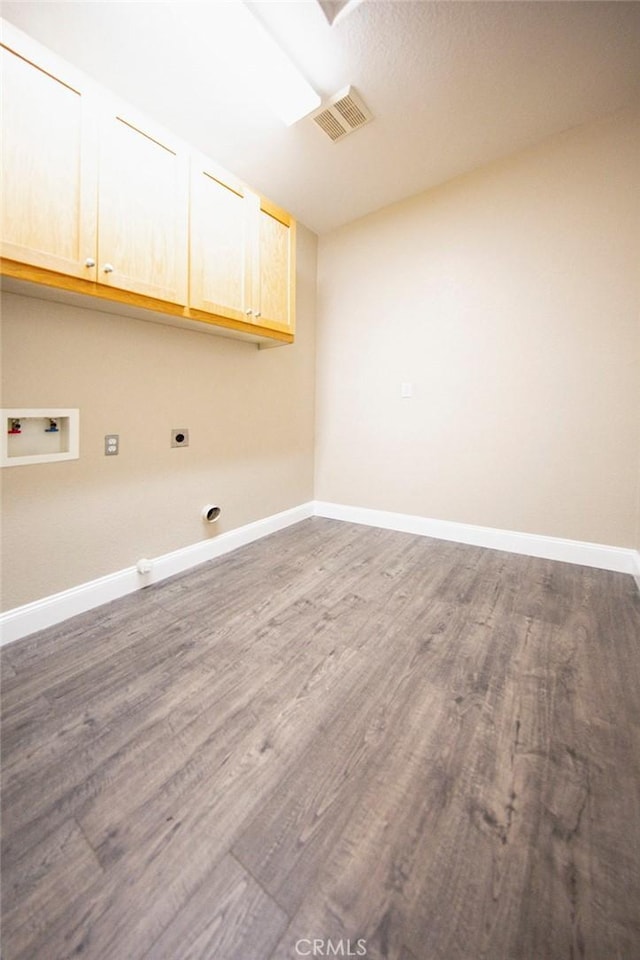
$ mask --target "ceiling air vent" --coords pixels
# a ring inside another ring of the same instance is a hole
[[[312,120],[317,124],[332,141],[338,141],[363,126],[371,120],[372,116],[368,109],[353,87],[348,87],[331,98],[329,102],[311,115]]]

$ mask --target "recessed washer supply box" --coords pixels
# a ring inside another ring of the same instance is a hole
[[[79,408],[55,408],[5,408],[0,411],[1,416],[2,434],[0,453],[0,463],[2,467],[54,462],[79,458]]]

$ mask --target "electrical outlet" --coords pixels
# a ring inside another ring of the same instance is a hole
[[[185,428],[179,428],[171,430],[171,447],[185,447],[189,446],[189,431]]]
[[[104,442],[104,452],[105,456],[115,456],[119,454],[119,435],[112,434],[114,435],[105,435]]]

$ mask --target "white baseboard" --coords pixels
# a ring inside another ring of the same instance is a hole
[[[640,552],[631,549],[540,535],[523,533],[417,516],[319,501],[314,502],[314,515],[377,527],[547,559],[572,563],[640,576]]]
[[[133,566],[0,614],[0,645],[9,643],[86,611],[201,564],[312,516],[318,516],[548,559],[567,562],[632,574],[640,590],[640,551],[604,545],[497,529],[385,511],[317,501],[312,501],[153,559],[149,573],[142,574]]]
[[[152,559],[150,573],[140,574],[135,566],[127,568],[0,614],[0,645],[7,644],[93,608],[136,591],[151,584],[220,556],[309,517],[314,514],[314,504],[310,502],[251,523],[211,538]]]
[[[635,551],[634,564],[634,568],[632,572],[637,586],[640,591],[640,550],[637,551]]]

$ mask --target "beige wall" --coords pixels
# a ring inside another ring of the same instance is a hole
[[[298,228],[298,331],[295,345],[259,351],[251,344],[11,294],[3,296],[3,407],[80,407],[81,455],[77,461],[3,468],[4,610],[135,564],[140,557],[153,557],[311,500],[313,493],[314,368],[317,240],[308,230]],[[221,519],[212,528],[202,523],[199,510],[209,501],[222,505]],[[170,449],[171,427],[190,428],[189,449]],[[120,433],[121,454],[107,459],[103,453],[105,433]]]
[[[640,247],[640,141],[638,113],[628,112],[551,139],[528,151],[374,214],[321,239],[319,250],[319,293],[316,497],[321,500],[627,547],[638,546],[638,467],[640,452],[640,322],[638,276]],[[414,399],[400,399],[401,382],[413,382]]]

